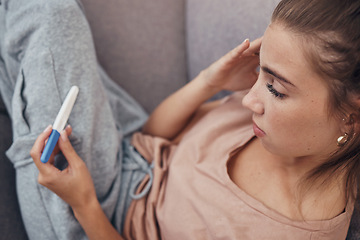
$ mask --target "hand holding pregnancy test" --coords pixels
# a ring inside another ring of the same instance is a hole
[[[80,89],[76,86],[72,86],[63,103],[57,116],[53,125],[53,129],[44,149],[44,150],[41,156],[41,162],[46,163],[49,159],[52,153],[59,138],[60,134],[60,133],[64,128],[69,117],[77,97],[79,90]]]

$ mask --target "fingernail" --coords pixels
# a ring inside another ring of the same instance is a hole
[[[248,39],[250,38],[248,38],[244,40],[244,43],[250,40]]]
[[[50,125],[47,126],[43,132],[45,132],[51,129],[52,127],[51,123]]]

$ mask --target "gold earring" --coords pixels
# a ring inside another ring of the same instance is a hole
[[[349,136],[348,135],[346,132],[344,135],[339,137],[337,140],[337,145],[340,147],[344,146],[348,141]]]

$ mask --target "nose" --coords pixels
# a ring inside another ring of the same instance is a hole
[[[256,114],[260,115],[264,113],[264,107],[263,102],[261,98],[261,92],[259,88],[259,80],[257,80],[257,81],[250,90],[244,97],[242,101],[243,106],[249,109]]]

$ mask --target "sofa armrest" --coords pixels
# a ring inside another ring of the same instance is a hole
[[[17,199],[16,186],[15,171],[12,164],[9,160],[5,155],[5,151],[10,147],[12,139],[11,121],[0,97],[0,165],[0,227],[1,239],[11,239],[24,240],[28,239],[22,220]]]

